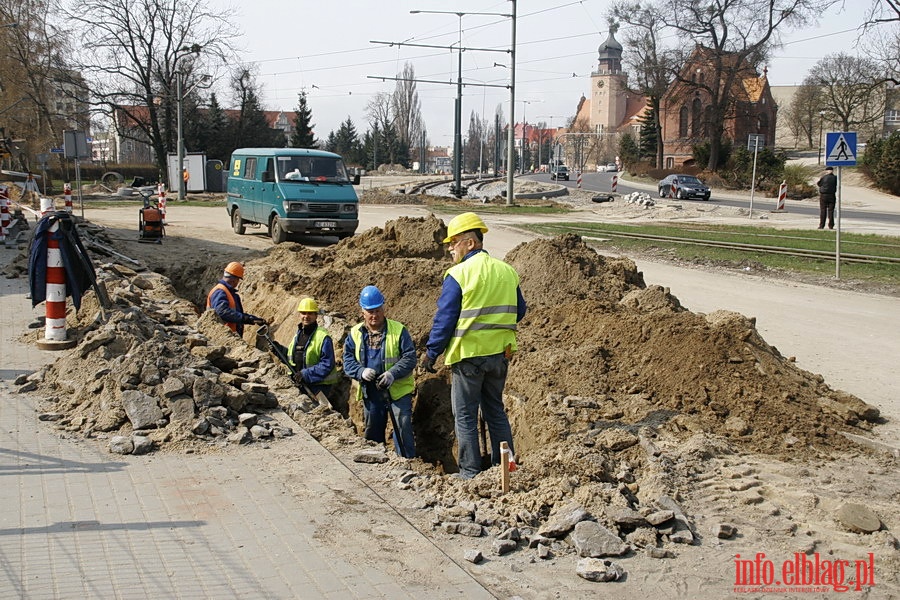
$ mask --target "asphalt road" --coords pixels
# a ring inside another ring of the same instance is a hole
[[[844,205],[842,209],[842,217],[864,221],[870,221],[883,225],[900,226],[900,212],[896,213],[860,209]],[[582,189],[602,193],[611,191],[612,173],[585,172],[582,177]],[[708,203],[747,209],[751,209],[749,197],[739,198],[732,194],[722,194],[713,189],[710,201],[696,200],[683,200],[683,202]],[[789,211],[814,219],[818,218],[819,208],[816,200],[800,201],[789,201]],[[658,194],[656,187],[651,185],[623,183],[620,181],[617,186],[617,192],[623,194],[635,192],[645,192],[656,198]],[[776,203],[774,199],[765,197],[760,193],[756,193],[753,200],[753,210],[770,211],[775,209]],[[524,176],[525,178],[551,183],[550,175],[545,173]],[[574,173],[571,180],[555,182],[565,186],[575,188],[577,184]],[[851,192],[846,192],[841,200],[849,200]]]

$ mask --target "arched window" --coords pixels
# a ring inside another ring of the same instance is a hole
[[[758,116],[758,133],[767,133],[769,128],[768,117],[767,113],[760,113]]]
[[[679,137],[684,138],[688,137],[688,110],[687,106],[682,106],[679,113]]]
[[[667,157],[666,160],[666,169],[670,169],[674,168],[674,157]]]
[[[701,137],[703,128],[702,125],[703,120],[701,115],[703,115],[701,102],[699,98],[695,98],[692,103],[692,137]]]

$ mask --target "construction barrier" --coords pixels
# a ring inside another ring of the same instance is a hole
[[[784,181],[780,184],[777,204],[775,210],[778,211],[785,211],[785,204],[787,188],[786,181]]]
[[[617,175],[614,174],[612,177],[611,184],[611,192],[615,193],[617,190],[617,182],[618,180]]]
[[[9,229],[11,221],[9,210],[9,191],[8,186],[0,185],[0,242],[5,242],[6,237],[9,233]]]
[[[64,182],[64,194],[65,208],[66,212],[71,213],[73,212],[72,199],[72,190],[70,182]]]
[[[677,189],[677,187],[674,181],[673,182],[671,185],[671,197],[674,198],[676,197]]]
[[[166,195],[165,186],[163,183],[159,183],[157,188],[158,202],[158,207],[163,225],[165,225],[166,207]]]
[[[66,341],[67,337],[66,326],[66,278],[58,239],[54,239],[54,235],[59,229],[59,224],[57,220],[48,231],[46,282],[45,311],[46,318],[45,327],[45,340],[56,342]],[[43,210],[44,199],[42,199],[42,208]]]
[[[582,174],[580,170],[579,172],[578,170],[576,179],[577,181],[577,188],[582,188]]]

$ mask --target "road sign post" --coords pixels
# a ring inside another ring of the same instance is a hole
[[[835,278],[840,279],[840,245],[841,223],[841,194],[842,166],[855,166],[857,162],[857,132],[827,132],[826,137],[826,166],[837,167],[837,187],[835,211],[836,228],[835,249]]]
[[[753,151],[753,162],[751,188],[749,212],[748,218],[752,218],[753,203],[755,188],[755,180],[757,161],[757,156],[760,146],[765,146],[765,139],[763,134],[749,134],[748,139],[748,150]]]

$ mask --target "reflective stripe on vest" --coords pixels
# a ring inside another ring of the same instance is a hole
[[[226,285],[221,283],[217,283],[208,294],[207,301],[207,309],[212,308],[211,303],[211,298],[214,292],[219,289],[224,290],[230,308],[235,311],[236,307],[236,302],[233,295]],[[237,333],[239,324],[230,322],[224,322],[225,325],[234,332]]]
[[[386,371],[396,364],[400,357],[400,342],[401,334],[405,328],[401,323],[386,318],[387,332],[382,347]],[[408,394],[412,393],[415,387],[413,374],[411,373],[407,376],[395,380],[388,390],[393,401],[397,400]],[[359,323],[352,328],[350,333],[355,345],[355,359],[361,364],[362,329],[365,323]],[[363,395],[362,390],[362,385],[357,382],[357,400],[361,400]]]
[[[325,339],[329,337],[328,332],[323,328],[317,325],[306,347],[304,358],[306,367],[311,367],[319,363],[321,358],[322,349]],[[335,383],[340,379],[340,375],[335,365],[326,377],[320,383],[323,385],[331,385]],[[288,347],[287,356],[290,364],[295,367],[297,366],[293,360],[295,346],[297,339],[296,333]]]
[[[515,270],[505,262],[495,259],[485,252],[480,252],[447,270],[446,276],[452,276],[462,289],[462,306],[457,326],[447,346],[444,363],[450,365],[467,358],[500,354],[508,345],[513,352],[517,349],[515,332],[517,328],[517,292],[519,277]]]

